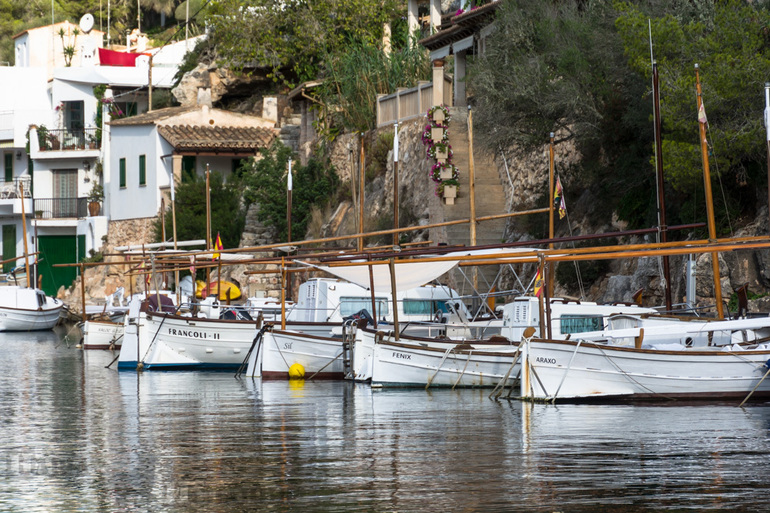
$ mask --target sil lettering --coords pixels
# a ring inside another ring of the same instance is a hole
[[[554,358],[550,358],[536,357],[535,361],[537,362],[535,363],[543,363],[547,364],[556,365],[556,359]]]

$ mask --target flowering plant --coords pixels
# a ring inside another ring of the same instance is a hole
[[[441,141],[434,144],[428,146],[427,152],[427,159],[436,159],[438,158],[437,154],[440,152],[446,154],[445,159],[451,160],[453,154],[450,143],[443,141]]]
[[[448,162],[438,162],[432,166],[430,174],[432,180],[437,183],[441,183],[442,181],[441,174],[442,170],[447,172],[447,170],[451,171],[451,176],[450,180],[456,180],[460,177],[456,166],[447,161]]]
[[[429,121],[433,124],[437,126],[441,126],[435,118],[435,112],[440,111],[443,115],[443,126],[447,125],[450,119],[450,115],[448,110],[446,106],[442,105],[437,105],[430,108],[427,112],[427,116]]]
[[[446,186],[455,186],[458,192],[460,187],[458,180],[454,179],[448,179],[450,180],[445,180],[439,183],[436,187],[436,196],[440,197],[444,197],[445,189]]]

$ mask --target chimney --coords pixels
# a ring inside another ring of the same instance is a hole
[[[197,106],[203,106],[210,107],[212,106],[211,93],[211,89],[208,87],[198,87],[197,96]]]

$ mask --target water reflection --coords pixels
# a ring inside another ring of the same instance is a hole
[[[106,368],[115,356],[107,351],[80,351],[52,334],[0,335],[0,390],[2,453],[0,460],[0,510],[5,511],[333,511],[517,510],[560,511],[722,509],[765,510],[764,479],[768,469],[770,410],[765,404],[742,409],[732,405],[681,406],[575,405],[548,406],[489,400],[485,390],[437,391],[372,390],[364,385],[329,382],[267,382],[234,379],[231,373],[159,372],[140,374]]]

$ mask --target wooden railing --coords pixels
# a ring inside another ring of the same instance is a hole
[[[405,89],[400,89],[394,93],[387,95],[379,95],[377,99],[377,126],[381,127],[398,122],[416,118],[425,115],[432,106],[433,82],[421,81],[416,87]],[[452,106],[452,80],[445,76],[443,87],[443,105]]]

